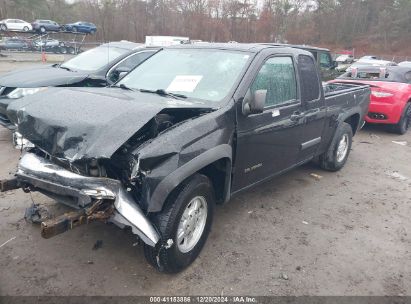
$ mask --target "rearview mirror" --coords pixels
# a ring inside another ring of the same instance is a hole
[[[242,109],[243,107],[243,113],[246,117],[247,116],[251,114],[258,114],[263,112],[266,100],[267,94],[267,90],[256,90],[253,95],[250,90],[249,90],[243,100]]]

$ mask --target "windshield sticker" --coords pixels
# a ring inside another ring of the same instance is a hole
[[[174,79],[169,86],[168,85],[167,91],[176,92],[193,92],[201,80],[202,80],[203,76],[195,75],[179,75],[174,78]]]

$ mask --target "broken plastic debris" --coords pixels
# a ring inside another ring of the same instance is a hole
[[[409,179],[409,178],[403,175],[398,172],[392,172],[394,173],[389,173],[388,175],[393,178],[401,181],[408,181]]]
[[[97,240],[93,246],[92,250],[93,248],[93,250],[97,250],[101,248],[102,248],[103,244],[103,241],[101,240]]]
[[[16,239],[16,237],[12,237],[12,238],[8,240],[2,244],[1,243],[0,248],[4,246],[8,243],[15,239]]]
[[[407,142],[405,141],[391,141],[395,144],[397,144],[403,146],[407,146]]]
[[[321,180],[323,177],[323,176],[313,173],[312,173],[309,175],[317,180]]]

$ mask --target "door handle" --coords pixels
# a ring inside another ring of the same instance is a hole
[[[290,116],[290,120],[295,122],[296,121],[300,120],[302,117],[303,119],[304,113],[297,111],[295,112]]]

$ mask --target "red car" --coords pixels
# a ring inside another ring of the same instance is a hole
[[[391,125],[393,131],[400,134],[406,133],[411,124],[411,67],[402,67],[398,66],[388,67],[366,67],[354,68],[330,83],[336,82],[340,83],[342,82],[364,84],[370,85],[371,89],[371,100],[368,113],[365,119],[367,123]]]

